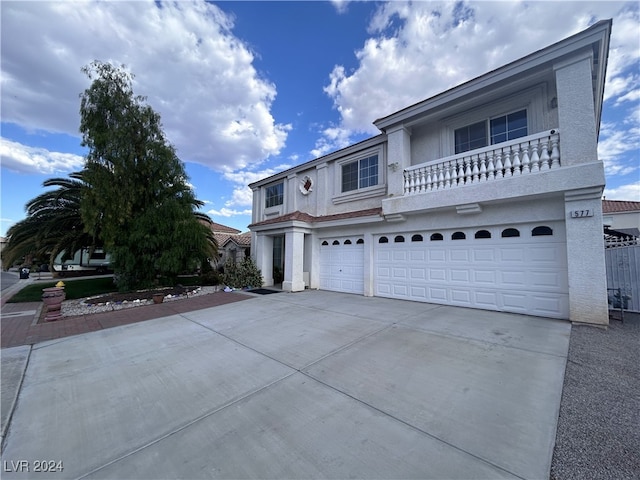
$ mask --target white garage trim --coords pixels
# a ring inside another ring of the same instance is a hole
[[[557,318],[569,318],[566,241],[562,224],[544,226],[551,227],[534,231],[545,235],[532,235],[533,229],[541,225],[526,225],[492,227],[385,235],[376,237],[374,248],[375,268],[375,292],[377,296],[518,313]],[[521,236],[502,237],[517,233]]]
[[[348,293],[364,294],[364,240],[360,237],[333,237],[320,239],[320,289]]]

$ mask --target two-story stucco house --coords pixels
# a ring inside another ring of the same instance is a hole
[[[602,21],[580,33],[428,99],[373,122],[381,134],[252,184],[253,200],[252,236],[253,255],[267,285],[273,285],[274,271],[284,271],[283,291],[298,291],[309,288],[511,312],[600,324],[608,323],[601,198],[605,180],[603,164],[596,156],[611,25],[611,21]]]

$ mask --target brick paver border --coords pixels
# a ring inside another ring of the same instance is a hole
[[[210,294],[158,304],[147,305],[112,311],[80,316],[68,317],[53,322],[37,323],[40,316],[43,304],[39,302],[19,303],[8,303],[2,306],[2,318],[0,322],[0,348],[5,348],[23,345],[31,345],[41,342],[118,326],[217,306],[240,301],[252,298],[252,296],[238,292],[231,293],[219,292]],[[33,314],[11,316],[16,313],[35,311]]]

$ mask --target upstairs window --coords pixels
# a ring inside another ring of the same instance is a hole
[[[280,183],[266,187],[266,193],[265,197],[266,199],[265,203],[265,207],[268,208],[283,204],[283,183]]]
[[[491,132],[491,144],[495,144],[522,137],[527,136],[527,120],[526,109],[496,118],[490,120]]]
[[[342,193],[346,192],[369,187],[378,185],[378,154],[347,163],[342,165]]]
[[[481,122],[466,126],[459,129],[455,130],[455,152],[456,154],[484,147],[487,145],[486,121]]]
[[[455,152],[456,154],[472,150],[518,138],[528,135],[527,120],[527,113],[525,109],[465,126],[455,130],[454,134],[455,142]]]

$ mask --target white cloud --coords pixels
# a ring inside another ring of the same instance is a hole
[[[331,0],[331,2],[338,13],[341,14],[346,13],[346,12],[348,8],[348,4],[351,2],[348,0]]]
[[[2,166],[6,168],[20,173],[37,174],[52,174],[58,172],[69,172],[82,169],[84,162],[84,158],[74,154],[55,152],[50,151],[44,148],[30,147],[4,138],[0,138],[0,156],[2,159]]]
[[[252,51],[232,33],[233,19],[216,6],[202,1],[159,3],[148,1],[122,2],[7,2],[2,4],[2,121],[15,123],[30,131],[40,130],[78,135],[79,117],[79,94],[90,84],[79,69],[95,59],[126,65],[135,76],[134,92],[148,97],[148,103],[161,114],[165,131],[183,161],[193,161],[219,170],[244,168],[278,154],[285,144],[290,126],[276,123],[270,112],[276,93],[276,86],[260,76],[252,64],[254,59]]]
[[[352,142],[352,133],[349,129],[332,126],[323,130],[323,136],[316,141],[315,147],[310,153],[316,158],[336,150],[349,146]]]
[[[231,209],[224,207],[221,210],[212,209],[206,212],[209,215],[215,217],[225,217],[227,218],[242,215],[251,215],[252,212],[251,209],[239,210]]]
[[[373,121],[549,45],[586,28],[597,20],[615,17],[609,59],[607,96],[627,99],[630,83],[637,83],[637,78],[625,78],[625,69],[636,64],[640,58],[638,46],[638,7],[632,2],[440,2],[387,2],[378,8],[369,25],[370,36],[356,53],[358,64],[354,70],[347,70],[343,65],[336,65],[330,75],[325,91],[340,116],[339,124],[323,132],[314,152],[324,152],[340,147],[344,139],[359,133],[377,134]],[[334,129],[342,131],[340,137],[332,137]]]
[[[607,176],[626,175],[640,169],[640,165],[638,162],[638,156],[640,152],[640,124],[636,124],[626,128],[613,123],[603,123],[601,127],[600,139],[598,145],[598,158],[604,162],[605,170]],[[631,154],[631,162],[626,158],[626,154]]]
[[[605,188],[603,195],[609,200],[640,201],[640,181],[637,182],[620,186],[613,188]]]

